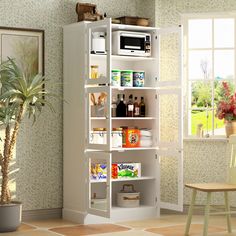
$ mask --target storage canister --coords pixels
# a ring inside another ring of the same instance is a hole
[[[107,136],[106,138],[107,133],[106,132],[106,128],[94,128],[92,132],[91,130],[90,137],[90,143],[95,144],[106,144],[106,140]]]
[[[128,87],[132,87],[133,85],[133,70],[122,70],[121,73],[121,86]]]
[[[133,87],[144,87],[145,73],[144,71],[134,71],[133,74]]]
[[[112,72],[112,80],[111,82],[112,86],[117,86],[117,87],[121,85],[121,70],[115,69],[113,69]]]
[[[113,128],[111,136],[112,136],[112,147],[115,148],[122,148],[122,137],[123,135],[122,128]]]
[[[131,184],[124,184],[122,190],[118,193],[117,194],[117,205],[120,207],[139,207],[140,203],[140,193],[135,191],[134,188],[135,187]]]

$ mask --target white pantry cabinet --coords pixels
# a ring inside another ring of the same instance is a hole
[[[97,223],[115,221],[141,219],[160,216],[160,208],[172,209],[181,211],[183,204],[183,170],[182,147],[182,110],[181,75],[181,27],[163,30],[157,28],[112,24],[111,19],[108,18],[104,20],[90,23],[86,22],[75,23],[64,27],[64,39],[63,43],[64,53],[64,98],[66,102],[63,109],[64,131],[63,136],[64,161],[63,159],[64,173],[63,185],[64,187],[63,218],[81,223]],[[151,57],[143,57],[112,55],[112,32],[118,30],[150,33],[152,42],[151,49]],[[122,126],[144,128],[152,130],[152,146],[135,147],[131,148],[113,147],[112,140],[112,130]],[[111,111],[112,99],[118,94],[125,94],[126,101],[131,93],[135,97],[144,97],[146,106],[146,117],[112,117]],[[177,188],[176,199],[170,202],[161,201],[161,188],[161,181],[166,179],[161,173],[161,162],[166,158],[170,158],[176,162],[175,168]],[[145,71],[145,87],[111,87],[111,73],[112,69]],[[124,184],[132,184],[136,191],[140,193],[140,207],[117,207],[117,194]],[[134,178],[112,178],[112,163],[141,163],[141,176]],[[105,32],[106,54],[91,54],[91,40],[93,32]],[[103,92],[106,96],[106,101],[102,108],[106,113],[97,113],[93,111],[91,98],[97,99]],[[91,179],[91,167],[99,163],[106,167],[106,178]],[[171,48],[171,43],[165,44],[165,39],[170,40],[174,37],[178,42],[178,60],[166,59]],[[91,138],[91,134],[94,129],[103,127],[105,131],[103,140],[94,142]],[[98,65],[100,77],[96,79],[91,79],[91,65]],[[178,67],[178,76],[168,76],[169,68]],[[170,122],[164,117],[169,111],[173,114]],[[172,61],[175,65],[168,64],[161,68],[161,63],[170,63]],[[163,75],[165,68],[167,68],[168,77]],[[164,42],[163,47],[164,53],[162,49],[161,42]]]

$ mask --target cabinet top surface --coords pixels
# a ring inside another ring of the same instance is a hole
[[[140,26],[134,25],[118,24],[112,24],[111,22],[111,25],[112,30],[116,31],[117,30],[122,30],[129,31],[127,30],[142,32],[149,32],[155,30],[159,30],[159,28],[153,27]],[[83,21],[79,22],[73,23],[69,25],[67,25],[64,27],[70,26],[74,26],[84,24],[90,24],[95,22],[99,22],[100,21],[89,22],[91,21]],[[106,18],[105,20],[101,20],[100,22],[105,21],[110,22],[108,21],[112,22],[111,21],[111,18]]]

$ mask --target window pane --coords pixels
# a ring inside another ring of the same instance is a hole
[[[214,55],[214,73],[215,79],[233,79],[234,77],[234,50],[215,50]]]
[[[198,51],[189,51],[189,68],[188,66],[189,72],[189,79],[210,79],[212,75],[212,59],[211,50],[203,50],[205,51],[200,50]]]
[[[212,46],[212,20],[210,19],[205,19],[197,20],[199,19],[195,20],[189,20],[188,24],[189,42],[189,48],[211,48]]]
[[[193,82],[192,81],[190,90],[191,92],[191,109],[202,109],[211,108],[212,106],[212,87],[211,82],[197,81],[198,82]]]
[[[214,22],[214,47],[234,47],[234,19],[215,19]]]
[[[203,131],[202,135],[204,136],[208,134],[212,135],[212,121],[213,111],[208,109],[206,110],[192,110],[191,113],[191,135],[196,135],[197,133],[198,126],[201,126]]]

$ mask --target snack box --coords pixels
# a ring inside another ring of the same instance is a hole
[[[107,166],[108,165],[104,164],[91,163],[90,174],[90,178],[93,180],[106,179],[107,177]]]
[[[113,179],[126,178],[137,178],[141,177],[141,163],[113,163],[112,166],[112,177]]]
[[[112,179],[129,178],[137,178],[141,177],[141,163],[114,163],[112,164],[111,177]],[[93,180],[106,179],[107,177],[107,165],[105,164],[96,164],[92,163],[91,166],[90,175],[90,179]]]

